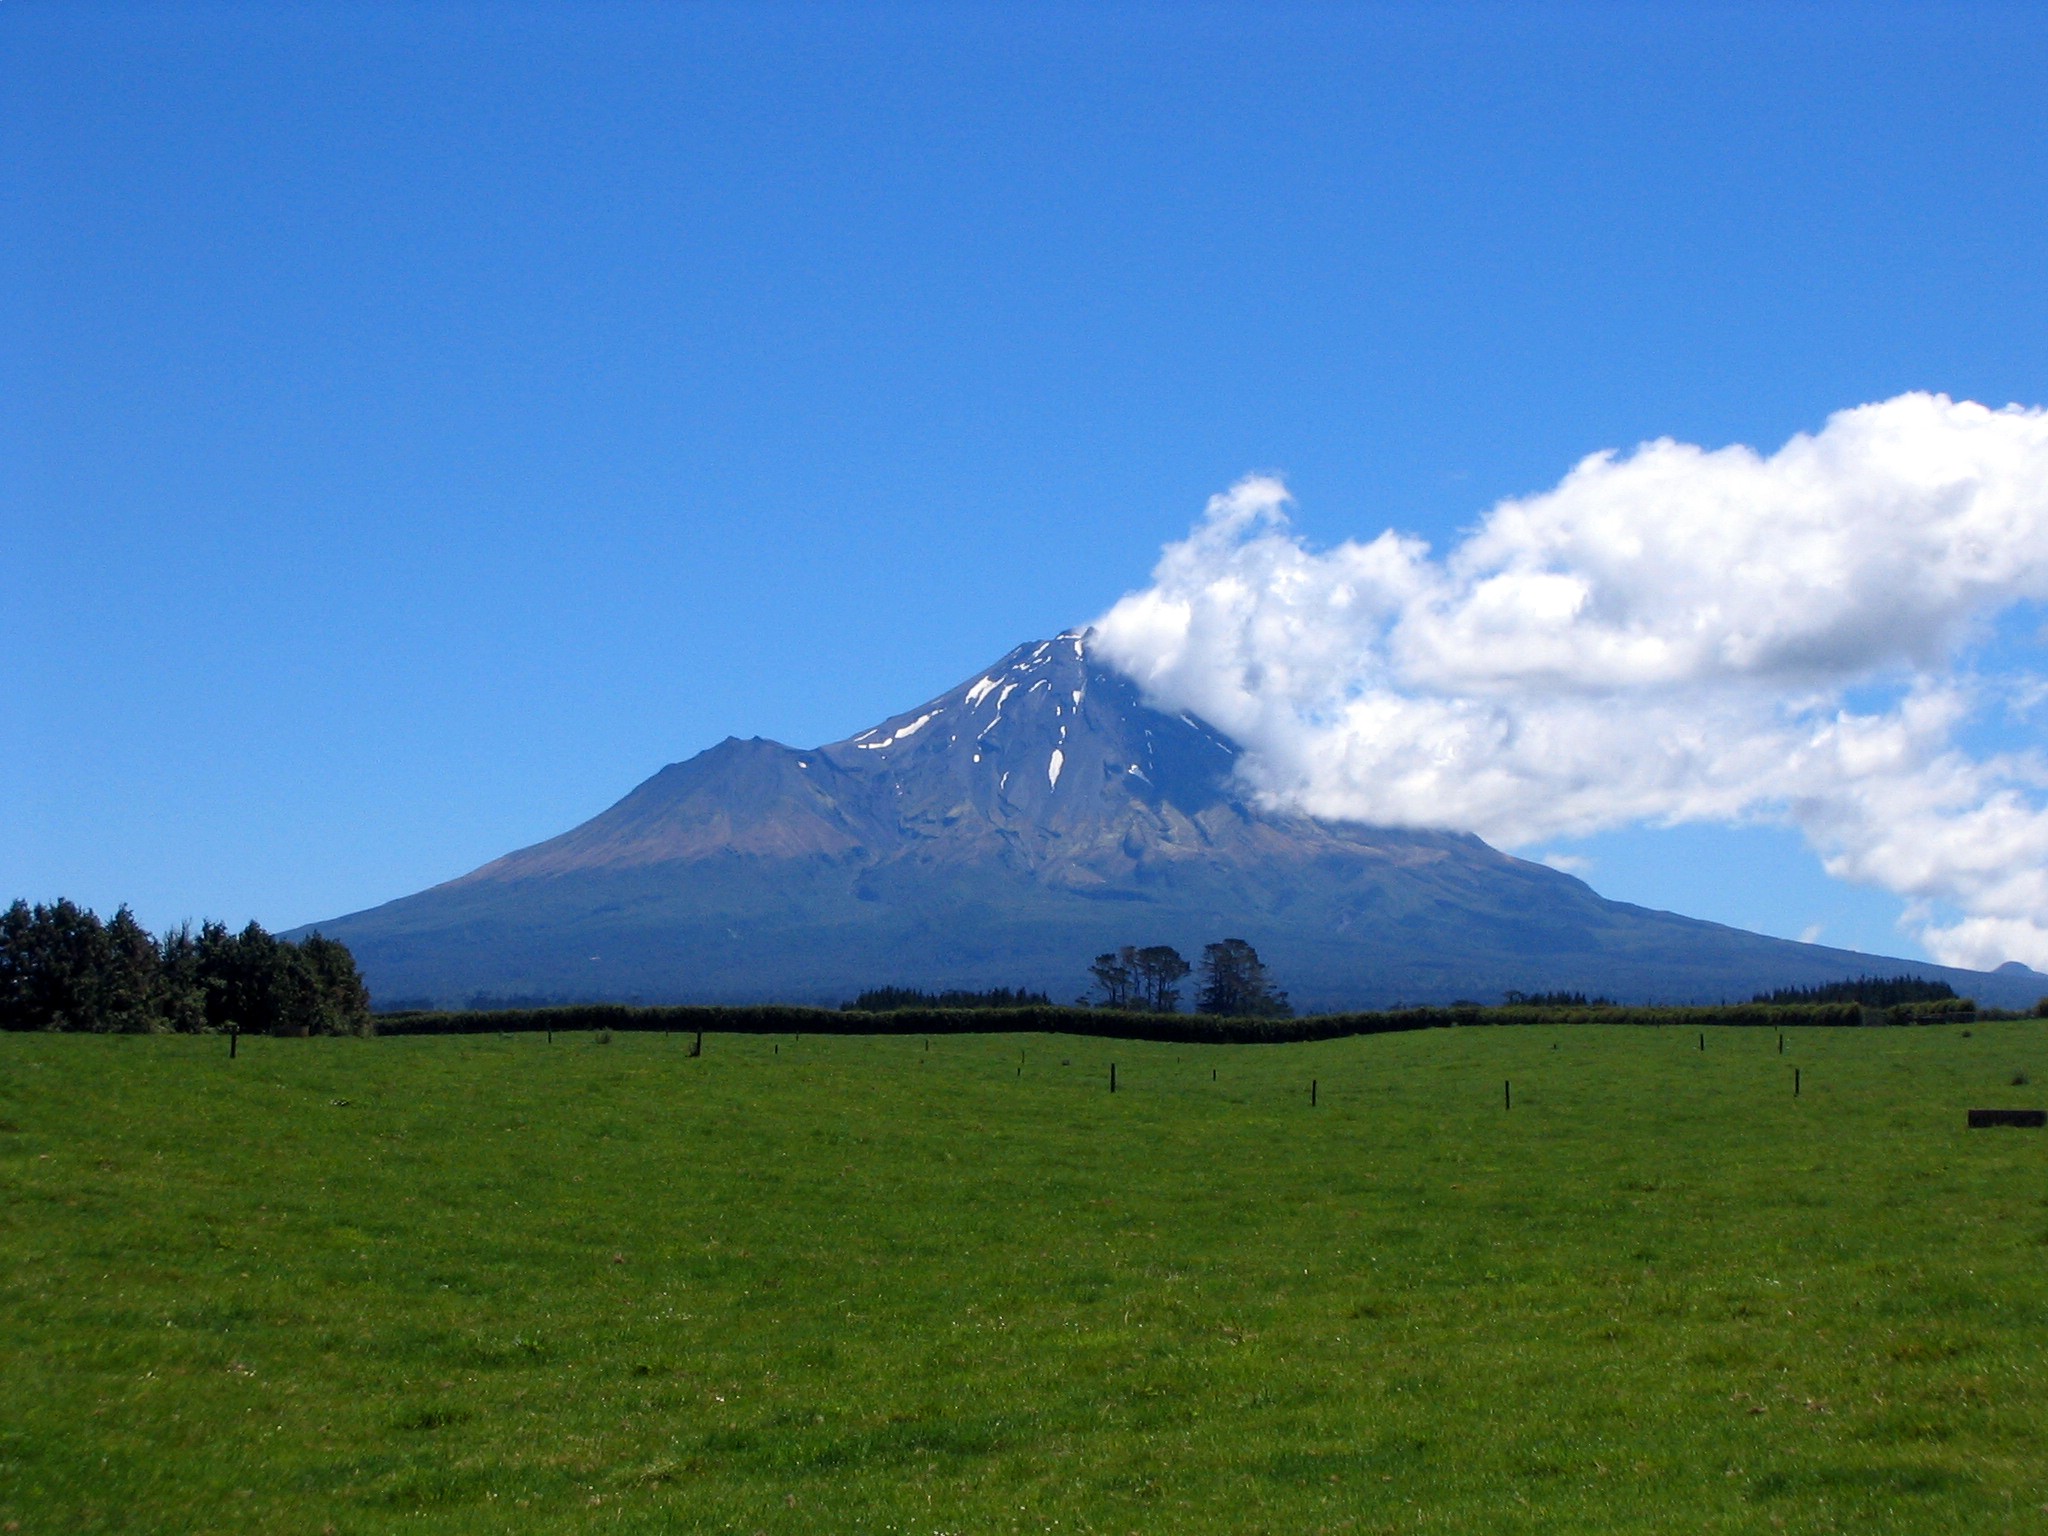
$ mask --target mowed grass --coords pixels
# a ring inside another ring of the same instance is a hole
[[[2048,1133],[1964,1129],[1966,1107],[2048,1102],[2047,1024],[1907,1030],[1757,1032],[1597,1028],[1462,1029],[1282,1047],[1190,1047],[1047,1037],[708,1039],[702,1060],[664,1035],[244,1041],[46,1036],[0,1037],[0,1526],[9,1531],[1889,1531],[2048,1532]]]

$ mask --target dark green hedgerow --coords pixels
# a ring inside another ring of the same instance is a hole
[[[1849,1003],[1795,1005],[1744,1004],[1696,1007],[1432,1007],[1287,1018],[1231,1018],[1183,1014],[1150,1014],[1068,1007],[906,1009],[883,1013],[850,1013],[833,1009],[769,1005],[640,1007],[597,1004],[510,1010],[392,1013],[376,1017],[377,1032],[386,1036],[594,1030],[693,1033],[879,1035],[1047,1033],[1184,1043],[1287,1043],[1458,1026],[1579,1024],[1788,1027],[1861,1025],[1867,1021],[1912,1022]]]

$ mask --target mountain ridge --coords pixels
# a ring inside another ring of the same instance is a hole
[[[1093,655],[1085,629],[1025,643],[955,687],[851,737],[806,750],[737,736],[662,769],[589,821],[425,891],[312,927],[351,944],[376,995],[458,1002],[478,993],[672,1001],[837,1002],[868,986],[1029,986],[1068,998],[1083,985],[1091,956],[1122,943],[1171,942],[1193,957],[1205,941],[1240,936],[1256,944],[1300,1005],[1317,1009],[1489,997],[1507,989],[1601,992],[1629,1001],[1716,1001],[1878,969],[1945,979],[1989,1003],[2028,1004],[2048,980],[2031,972],[1978,973],[1782,940],[1603,899],[1573,876],[1499,852],[1469,833],[1373,827],[1262,809],[1241,790],[1236,746],[1203,720],[1152,708],[1134,682]]]

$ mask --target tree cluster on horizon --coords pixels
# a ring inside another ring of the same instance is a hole
[[[1760,992],[1755,995],[1755,1002],[1782,1004],[1854,1002],[1870,1007],[1889,1007],[1904,1004],[1943,1002],[1957,998],[1950,983],[1904,974],[1891,977],[1861,976],[1834,982],[1804,987],[1782,987],[1767,993]]]
[[[314,933],[298,943],[276,937],[253,921],[238,933],[217,922],[204,922],[195,933],[188,923],[155,939],[124,904],[109,921],[65,899],[46,905],[17,900],[0,917],[0,1029],[137,1033],[231,1031],[357,1034],[370,1032],[369,995],[347,946]]]
[[[1179,1012],[1183,982],[1194,970],[1172,945],[1128,946],[1097,956],[1090,968],[1093,995],[1085,1000],[1100,1008],[1155,1013]],[[1195,1011],[1204,1014],[1235,1017],[1287,1017],[1293,1012],[1285,992],[1276,987],[1253,945],[1233,937],[1204,946]]]
[[[898,986],[865,989],[852,1001],[842,1005],[842,1011],[881,1012],[911,1010],[1002,1009],[1051,1006],[1051,999],[1045,992],[1006,987],[975,991],[954,989],[934,992]]]

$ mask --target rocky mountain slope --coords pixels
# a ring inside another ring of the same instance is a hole
[[[1605,900],[1576,878],[1500,853],[1471,835],[1376,828],[1261,811],[1235,785],[1236,747],[1201,721],[1148,708],[1133,683],[1092,657],[1083,632],[1024,645],[960,686],[850,739],[809,750],[734,738],[658,773],[590,822],[436,888],[316,926],[353,947],[377,997],[459,1002],[476,995],[693,1001],[839,1002],[867,985],[1032,986],[1063,1000],[1082,991],[1090,958],[1122,943],[1172,943],[1193,959],[1204,942],[1231,936],[1252,941],[1301,1007],[1323,1008],[1497,997],[1505,989],[1599,991],[1623,1000],[1710,1001],[1874,970],[1942,976],[1987,1002],[2031,1003],[2048,981],[2030,972],[1982,975],[1785,941]]]

